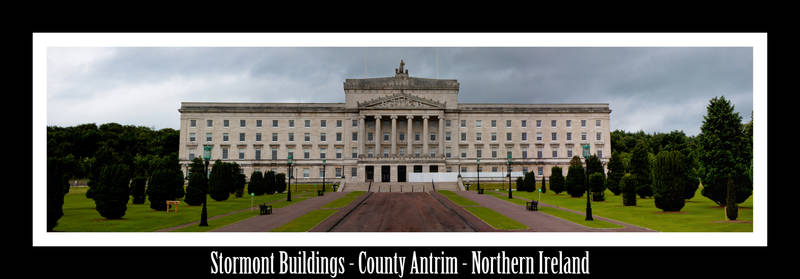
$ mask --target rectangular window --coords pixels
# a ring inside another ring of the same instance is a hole
[[[320,127],[325,128],[323,127],[327,127],[327,121],[325,120],[320,120]]]
[[[386,142],[390,140],[390,134],[387,132],[386,131],[383,135],[383,141]]]
[[[312,127],[310,125],[311,121],[309,120],[304,120],[304,127],[308,128]]]
[[[310,159],[310,149],[305,148],[303,151],[304,153],[304,159]]]
[[[256,120],[256,127],[262,127],[262,120]]]
[[[543,137],[542,138],[542,134],[541,132],[537,132],[536,136],[536,140],[538,141],[542,141]]]
[[[558,151],[556,150],[552,150],[552,157],[554,158],[558,158]]]
[[[512,141],[512,133],[508,132],[510,133],[506,133],[506,141]]]
[[[449,142],[450,140],[451,142],[451,132],[446,132],[445,136],[445,140]]]
[[[291,157],[294,158],[294,149],[292,148],[293,149],[288,149],[287,154],[287,158]]]
[[[494,128],[496,127],[497,121],[495,120],[491,120],[491,127]]]
[[[523,159],[527,159],[528,158],[528,154],[527,149],[523,149],[522,152],[522,157]]]
[[[383,157],[388,157],[389,155],[390,148],[388,147],[384,147],[383,150]]]
[[[602,154],[602,150],[601,149],[597,149],[597,157],[599,158],[603,158]]]
[[[512,153],[511,148],[508,148],[507,154],[507,158],[512,157]]]
[[[543,153],[542,155],[543,152],[542,149],[537,149],[537,158],[541,158],[543,157]]]
[[[368,147],[367,150],[367,157],[370,158],[374,157],[374,148],[372,147]]]
[[[294,120],[290,120],[292,119],[288,120],[289,126],[291,128],[295,127],[294,122]]]
[[[336,148],[336,159],[340,159],[342,158],[342,154],[343,150],[342,148]]]
[[[335,175],[337,178],[341,178],[342,176],[342,168],[335,168]]]
[[[358,175],[358,168],[354,167],[352,168],[351,169],[351,177],[357,177]]]
[[[225,119],[224,121],[223,119],[223,127],[229,127],[229,120]]]
[[[451,120],[445,120],[445,126],[446,128],[450,128],[451,126]]]
[[[240,127],[246,127],[246,120],[240,120]]]
[[[415,141],[419,141],[421,140],[420,135],[420,133],[415,133]]]
[[[272,142],[278,142],[279,140],[279,138],[278,133],[272,133]]]
[[[271,151],[271,156],[272,160],[277,160],[278,158],[278,149],[276,148],[272,148]]]
[[[601,125],[602,121],[600,120],[596,120],[596,127],[601,127]]]
[[[482,139],[482,133],[476,133],[476,141],[481,141]]]
[[[340,132],[336,133],[336,140],[337,142],[341,142],[342,140],[342,134],[343,133]]]
[[[352,135],[352,141],[358,141],[358,134],[357,132],[353,132]]]
[[[537,172],[539,176],[543,176],[543,167],[538,167],[537,170]]]
[[[461,167],[461,172],[467,172],[467,167]]]
[[[213,127],[213,120],[207,120],[207,127]]]
[[[462,128],[466,128],[466,120],[461,120],[461,126]]]
[[[303,177],[305,178],[309,178],[310,176],[310,169],[306,168],[304,168],[303,171]]]
[[[319,177],[321,177],[325,176],[325,168],[319,167]]]
[[[320,148],[320,159],[326,159],[326,156],[327,148]]]
[[[492,132],[494,133],[491,133],[491,141],[496,141],[497,139],[496,133]]]
[[[461,141],[466,141],[466,133],[461,133]]]
[[[498,172],[498,167],[493,167],[491,168],[492,172]]]
[[[512,127],[512,120],[506,120],[506,127],[508,128]]]
[[[352,154],[351,154],[354,159],[358,157],[358,148],[354,147],[352,149]]]
[[[341,128],[342,126],[342,120],[336,120],[336,126],[337,128]]]
[[[430,133],[430,141],[435,142],[436,140],[436,133]]]
[[[239,140],[240,142],[244,142],[245,140],[245,133],[240,133],[239,136]]]
[[[567,152],[567,157],[572,158],[573,154],[573,151],[570,149],[568,149]]]
[[[195,142],[195,137],[196,139],[195,133],[189,133],[189,141],[191,142]]]
[[[557,125],[557,120],[551,120],[551,127],[556,127]]]
[[[400,134],[399,132],[399,140],[401,141],[405,141],[405,134],[401,132]]]
[[[477,148],[476,151],[476,156],[477,158],[481,158],[482,156],[482,150],[481,148]]]
[[[278,128],[276,127],[280,126],[278,124],[278,120],[272,120],[272,127]]]
[[[541,120],[540,120],[536,120],[536,127],[539,127],[540,129],[542,122]]]
[[[367,141],[373,141],[373,133],[369,132],[367,135]]]
[[[404,147],[400,147],[399,150],[399,155],[405,155],[406,153],[406,148]]]
[[[492,147],[491,153],[491,157],[493,158],[497,158],[498,152],[497,147]]]
[[[567,132],[566,136],[566,140],[569,141],[573,140],[572,139],[572,134],[571,132]]]
[[[581,140],[585,141],[587,140],[587,136],[586,132],[582,132],[581,135]]]
[[[255,160],[261,160],[261,149],[255,149]]]
[[[239,157],[238,155],[239,160],[244,160],[245,156],[245,150],[243,149],[239,149]]]
[[[358,127],[358,122],[359,124],[358,120],[352,120],[352,127]]]
[[[206,140],[207,142],[211,142],[212,140],[212,133],[206,133]]]
[[[467,154],[467,149],[465,148],[461,148],[460,152],[461,154],[461,158],[466,158]]]
[[[527,134],[528,133],[524,132],[522,133],[521,134],[521,140],[523,141],[527,141]]]
[[[446,156],[447,158],[451,158],[451,149],[450,147],[446,147]]]
[[[194,151],[195,150],[189,150],[189,160],[193,160],[195,156]]]
[[[602,137],[602,133],[601,132],[597,132],[596,135],[596,140],[600,141]]]
[[[228,148],[223,148],[222,151],[222,159],[228,159]]]
[[[557,133],[553,132],[555,133],[551,133],[551,139],[554,141],[558,140],[557,139]]]
[[[581,127],[586,127],[586,120],[581,120]]]
[[[288,141],[293,142],[294,140],[294,133],[288,133]]]
[[[223,133],[223,142],[228,142],[229,140],[229,134],[227,133]]]
[[[421,153],[421,149],[420,147],[416,147],[414,151],[415,153],[414,152],[415,157],[420,157]]]
[[[310,140],[310,133],[304,133],[304,140],[305,142],[309,142]]]
[[[476,127],[480,128],[481,126],[481,120],[476,120],[475,123]]]
[[[527,121],[525,120],[521,120],[521,127],[527,127]]]
[[[190,127],[196,127],[196,120],[192,119],[191,121],[190,119]]]
[[[321,142],[325,142],[326,140],[326,133],[320,133],[320,140]]]
[[[259,142],[261,141],[261,133],[256,133],[256,141]],[[272,135],[275,136],[275,134]]]

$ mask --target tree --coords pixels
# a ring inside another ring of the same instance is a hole
[[[278,185],[278,178],[274,171],[269,170],[271,171],[266,172],[264,176],[264,190],[266,193],[271,195],[277,192],[280,193],[284,191],[277,188],[281,188]],[[285,189],[285,183],[284,185],[283,189],[284,187]]]
[[[544,175],[542,178],[541,188],[540,188],[542,193],[546,193],[547,189],[546,184],[546,178]]]
[[[282,193],[286,190],[287,186],[286,181],[286,174],[283,173],[279,173],[275,175],[275,184],[274,188],[277,193]]]
[[[123,217],[127,209],[127,204],[129,200],[129,189],[130,177],[129,168],[123,164],[113,164],[102,169],[99,179],[95,185],[95,193],[93,197],[98,213],[102,216],[108,219],[118,219]]]
[[[596,173],[600,173],[603,177],[605,180],[605,174],[604,169],[602,163],[596,155],[590,155],[587,161],[587,172],[591,177],[591,174]]]
[[[738,216],[738,207],[735,201],[737,196],[735,195],[733,179],[729,177],[727,185],[727,192],[726,190],[727,198],[726,215],[730,221],[736,220]]]
[[[585,185],[585,175],[583,166],[580,164],[580,160],[578,156],[575,156],[571,161],[571,165],[570,165],[566,179],[566,189],[568,194],[572,197],[581,197],[586,190]]]
[[[179,169],[169,168],[157,168],[152,173],[147,186],[147,193],[151,208],[157,210],[162,211],[167,209],[166,205],[166,201],[171,200],[176,200],[184,196],[183,185],[183,177],[182,173]]]
[[[735,192],[735,202],[740,203],[747,199],[752,193],[752,184],[747,175],[748,165],[752,159],[752,149],[741,121],[741,116],[734,111],[734,106],[723,97],[715,97],[709,102],[700,133],[697,138],[698,142],[697,154],[699,165],[698,172],[704,187],[701,194],[722,206],[727,205],[727,184],[729,176],[733,181],[733,188]]]
[[[525,189],[525,187],[523,179],[524,176],[520,177],[517,177],[515,181],[516,183],[516,190],[519,191],[524,191]]]
[[[146,188],[147,178],[143,176],[136,176],[131,182],[130,193],[133,198],[132,203],[135,204],[142,204],[145,202],[146,196],[145,192]]]
[[[639,180],[635,178],[635,175],[629,174],[625,174],[620,181],[620,186],[622,189],[623,197],[623,206],[636,206],[636,192],[637,187],[636,183]]]
[[[683,154],[677,151],[661,151],[656,157],[653,163],[653,176],[652,187],[654,192],[655,206],[664,211],[679,211],[685,204],[685,189],[690,183],[688,166],[686,164],[686,159]]]
[[[653,196],[651,185],[651,169],[649,156],[647,151],[648,147],[644,141],[640,141],[633,150],[630,165],[631,174],[637,179],[637,194],[642,198]]]
[[[208,179],[205,173],[205,166],[203,160],[195,157],[189,167],[189,181],[186,190],[186,197],[184,201],[188,204],[194,206],[202,205],[203,202],[208,191]]]
[[[591,187],[592,197],[592,201],[605,201],[605,181],[604,176],[600,173],[594,172],[589,177],[589,186]]]
[[[533,171],[532,171],[525,173],[524,177],[523,182],[525,185],[525,191],[530,192],[531,192],[535,191],[536,187],[536,180],[535,175]]]
[[[222,201],[227,200],[233,187],[234,179],[230,164],[217,160],[213,166],[209,178],[208,184],[209,196],[216,201]]]
[[[562,168],[557,166],[553,166],[551,169],[550,188],[554,193],[558,194],[564,191],[565,190],[563,173]]]
[[[69,179],[65,173],[63,162],[61,159],[50,157],[47,161],[47,231],[50,232],[56,226],[58,221],[63,215],[64,189],[69,186]]]
[[[231,186],[230,193],[235,194],[235,197],[242,197],[242,196],[246,182],[246,176],[242,172],[242,168],[235,162],[231,162],[231,175],[233,178],[233,183]]]
[[[265,189],[265,182],[264,177],[261,172],[262,171],[256,170],[251,174],[249,185],[248,183],[248,193],[258,196],[262,195],[266,192]]]
[[[606,183],[607,187],[615,196],[620,194],[623,191],[619,185],[620,180],[625,174],[625,170],[618,152],[613,152],[608,164],[608,170]]]

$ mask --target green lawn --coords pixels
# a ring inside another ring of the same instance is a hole
[[[464,206],[480,206],[479,204],[467,198],[461,196],[451,191],[445,190],[443,190],[437,191],[458,205],[463,207]]]
[[[100,216],[96,210],[94,200],[85,198],[86,187],[73,187],[65,197],[63,208],[64,215],[58,222],[55,231],[72,232],[142,232],[153,231],[199,221],[202,206],[190,206],[181,200],[177,213],[173,212],[157,211],[150,208],[150,203],[147,199],[144,204],[133,205],[130,200],[124,217],[118,220],[108,220]],[[232,195],[227,200],[218,202],[209,197],[207,207],[209,218],[219,215],[250,208],[251,202],[249,195],[238,198]],[[291,203],[286,202],[286,193],[280,194],[257,196],[254,200],[254,205],[261,203],[279,201],[272,203],[274,208],[285,206]],[[216,220],[209,220],[210,227],[195,230],[207,230],[246,218],[251,211],[239,213]],[[293,193],[292,197],[293,203],[312,197],[312,193],[308,192]],[[255,209],[253,214],[258,214]]]
[[[307,232],[330,216],[337,212],[342,208],[349,204],[365,193],[365,191],[354,191],[323,206],[319,209],[311,211],[302,216],[297,218],[282,226],[274,229],[273,232]]]
[[[623,206],[621,196],[615,196],[610,191],[606,191],[606,201],[591,203],[593,215],[600,216],[660,231],[671,232],[753,232],[752,196],[740,205],[739,220],[750,221],[750,223],[736,222],[725,222],[724,209],[719,207],[709,199],[701,195],[702,185],[692,199],[688,200],[685,206],[678,213],[666,213],[655,207],[653,198],[642,199],[637,196],[637,206]],[[551,190],[546,193],[541,194],[541,202],[557,206],[584,212],[586,208],[586,197],[572,198],[565,192],[556,195]],[[514,191],[513,195],[534,200],[538,199],[538,192],[520,192]]]
[[[594,228],[622,228],[623,226],[597,219],[593,221],[585,221],[585,215],[578,214],[563,210],[552,208],[542,207],[538,207],[538,211],[547,214],[589,227]],[[483,193],[491,195],[499,199],[517,204],[521,206],[526,206],[526,201],[518,198],[508,199],[507,191],[486,191]],[[512,197],[517,193],[514,190]]]
[[[497,229],[506,230],[514,230],[527,229],[528,227],[514,220],[491,209],[483,207],[464,207],[464,209],[470,212],[493,227]]]
[[[501,189],[507,191],[508,187],[508,182],[501,183],[499,182],[486,182],[484,181],[480,183],[480,188],[485,190],[497,190]],[[470,184],[469,191],[477,191],[477,185],[476,181],[471,181]],[[516,189],[516,184],[515,179],[512,179],[511,185],[512,189]]]

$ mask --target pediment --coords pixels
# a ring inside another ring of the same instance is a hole
[[[444,109],[446,104],[406,93],[398,93],[358,103],[358,108],[369,108],[392,109]]]

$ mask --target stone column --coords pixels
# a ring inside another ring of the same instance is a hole
[[[423,157],[428,155],[429,154],[428,139],[429,135],[428,124],[429,115],[424,115],[423,117],[422,115],[423,121],[423,137],[422,135],[423,141]]]
[[[375,119],[376,134],[375,137],[375,148],[376,156],[374,157],[379,157],[383,154],[381,148],[381,142],[382,138],[381,129],[381,116],[376,114]]]
[[[407,120],[407,135],[406,133],[407,148],[406,155],[410,157],[411,154],[413,154],[413,148],[412,150],[413,144],[412,126],[413,124],[413,115],[408,115],[406,116]]]
[[[439,115],[438,128],[438,151],[437,156],[441,158],[444,154],[444,119],[443,115]]]
[[[366,116],[360,114],[359,119],[359,132],[358,136],[359,148],[358,153],[360,158],[362,154],[366,154],[365,146],[366,138],[366,127],[365,122]]]
[[[396,122],[398,117],[396,115],[392,115],[390,116],[391,120],[391,126],[392,124],[391,131],[391,155],[394,156],[397,154],[396,140],[397,138],[397,131]]]

